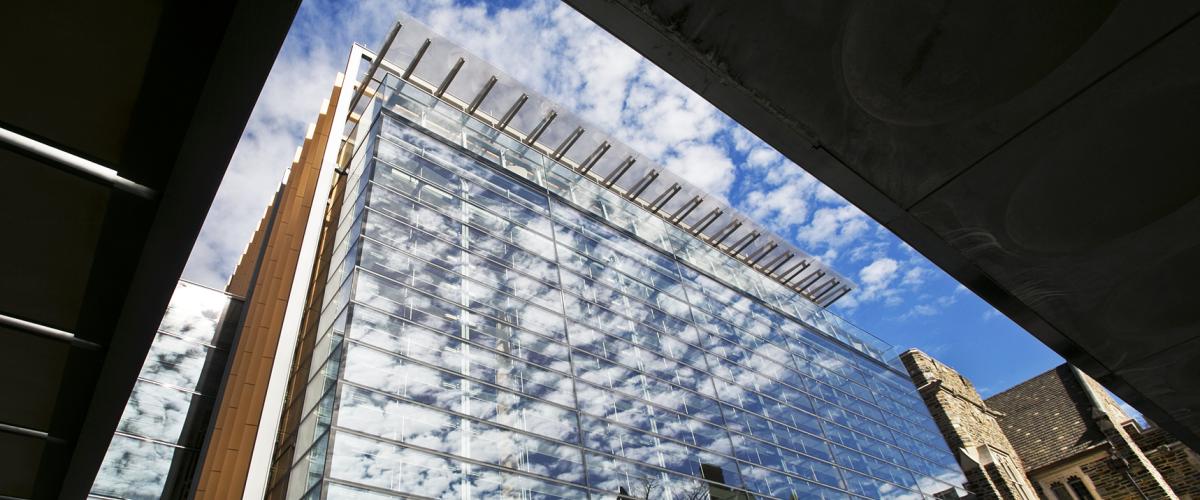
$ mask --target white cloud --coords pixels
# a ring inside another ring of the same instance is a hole
[[[271,73],[232,158],[203,226],[184,273],[187,279],[222,289],[271,200],[306,133],[308,123],[316,120],[323,99],[328,98],[339,66],[344,67],[344,60],[338,61],[327,48],[313,47],[299,55],[298,50],[283,54]]]
[[[933,316],[939,312],[937,308],[928,304],[918,304],[908,311],[902,318],[921,316]]]
[[[921,267],[912,267],[904,275],[900,284],[911,287],[916,287],[924,283],[927,276],[931,273],[928,269]]]
[[[889,258],[879,258],[861,270],[859,276],[862,284],[866,286],[886,284],[892,280],[899,266],[896,260]]]
[[[731,137],[733,145],[736,150],[744,153],[750,151],[751,148],[759,144],[764,144],[760,139],[751,132],[741,127],[737,127],[731,132]]]
[[[807,196],[809,190],[802,184],[794,183],[781,186],[775,189],[766,191],[756,190],[747,194],[741,208],[752,218],[777,230],[785,229],[805,222],[808,217],[808,209]]]
[[[900,320],[906,320],[918,317],[932,317],[940,314],[948,307],[953,304],[957,299],[952,296],[944,296],[936,299],[932,302],[919,304],[915,305],[899,317]]]
[[[883,299],[887,305],[898,305],[897,292],[890,287],[897,276],[900,264],[894,259],[884,257],[875,260],[860,270],[858,275],[860,288],[853,293],[854,299],[848,306],[852,308],[860,304]]]
[[[756,147],[747,154],[746,160],[748,165],[752,167],[759,167],[766,166],[783,161],[783,157],[779,153],[772,149],[767,147]],[[795,168],[794,165],[789,167]]]
[[[854,244],[847,253],[847,256],[851,262],[871,261],[888,255],[888,251],[892,246],[886,241],[873,241],[865,239],[860,239],[859,241],[855,241]]]
[[[723,197],[727,195],[734,180],[734,164],[720,148],[710,144],[703,144],[691,143],[677,148],[678,153],[666,161],[665,167],[689,182],[708,193]]]
[[[839,207],[822,208],[817,210],[808,224],[797,232],[797,239],[813,248],[827,246],[836,248],[844,246],[855,240],[869,229],[868,219],[860,210],[855,207],[847,205]]]

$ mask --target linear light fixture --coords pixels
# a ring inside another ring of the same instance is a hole
[[[104,182],[115,188],[142,198],[152,200],[157,197],[157,192],[153,189],[124,178],[115,170],[4,128],[0,128],[0,142],[12,146],[71,172],[81,174],[91,179]]]

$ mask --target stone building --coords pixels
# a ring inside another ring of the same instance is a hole
[[[1002,430],[995,412],[988,408],[970,381],[951,368],[921,351],[913,349],[900,355],[904,364],[949,446],[955,453],[968,480],[967,487],[980,499],[1000,499],[1033,500],[1036,496],[1033,487],[1024,474],[1020,459]]]
[[[1047,497],[1063,500],[1098,498],[1178,498],[1159,472],[1124,427],[1132,420],[1097,382],[1071,366],[1064,364],[984,400],[988,407],[1000,413],[999,422],[1024,463],[1028,477]]]
[[[958,454],[972,492],[980,499],[1038,497],[1053,500],[1128,499],[1200,499],[1200,460],[1196,453],[1156,426],[1144,428],[1127,415],[1100,384],[1066,363],[983,400],[970,382],[951,368],[920,351],[911,350],[900,356],[948,443]],[[1018,479],[1006,473],[1008,463],[1025,474]]]

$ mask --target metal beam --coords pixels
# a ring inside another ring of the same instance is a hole
[[[657,179],[660,174],[657,170],[653,169],[644,176],[644,177],[635,184],[631,190],[626,196],[626,198],[636,201],[637,197],[644,191]]]
[[[29,437],[37,439],[47,440],[51,438],[49,436],[46,432],[8,424],[0,423],[0,432]]]
[[[607,151],[611,148],[611,144],[606,141],[600,144],[584,161],[580,166],[579,171],[583,174],[588,173]]]
[[[817,270],[796,284],[794,288],[797,291],[802,293],[810,286],[820,280],[826,273],[824,270]]]
[[[497,82],[498,80],[496,76],[491,76],[479,93],[475,97],[467,108],[466,112],[473,115],[478,108]]]
[[[523,93],[513,104],[507,112],[503,116],[496,126],[499,129],[504,129],[516,115],[528,99],[528,94]]]
[[[660,209],[681,190],[681,185],[678,183],[673,183],[672,186],[665,190],[650,204],[650,211],[657,214]]]
[[[466,59],[460,57],[437,88],[434,94],[437,97],[441,98],[462,67]]]
[[[687,217],[691,212],[703,202],[703,198],[697,195],[680,207],[670,219],[670,222],[677,224],[681,223],[683,219]]]
[[[825,296],[836,289],[837,285],[841,283],[841,281],[836,279],[832,279],[820,288],[824,288],[828,284],[828,288],[818,294],[814,290],[814,295],[812,300],[815,302],[820,303]]]
[[[748,233],[742,236],[735,242],[728,247],[730,250],[741,245],[745,242],[750,238],[757,236],[757,232],[752,230]],[[735,254],[737,252],[730,252]]]
[[[391,46],[395,38],[402,26],[401,22],[396,22],[391,29],[379,54],[374,57],[370,66],[363,80],[360,84],[351,101],[348,108],[352,113],[356,108],[358,102],[364,94],[371,81],[373,81],[374,75],[385,58],[388,50]]]
[[[407,67],[402,75],[403,80],[408,80],[430,46],[432,42],[428,37],[422,44]],[[382,56],[377,59],[382,60]]]
[[[693,229],[692,233],[696,235],[701,234],[705,230],[723,214],[723,210],[719,208],[715,208],[697,222],[697,227]]]
[[[636,159],[632,156],[627,156],[603,181],[603,186],[610,188],[629,170],[636,161]]]
[[[580,136],[584,133],[585,129],[582,127],[577,127],[555,150],[552,154],[553,159],[560,160],[576,142]]]
[[[756,265],[758,261],[767,256],[771,251],[775,250],[778,246],[778,242],[770,242],[757,252],[754,257],[748,258],[748,263],[752,266]]]
[[[715,246],[718,246],[727,238],[743,225],[743,222],[739,220],[733,220],[726,227],[717,232],[714,236],[721,235],[711,243]]]
[[[784,272],[782,276],[781,282],[787,285],[789,282],[797,277],[812,264],[808,259],[803,259],[787,271]]]
[[[768,273],[773,273],[780,267],[781,267],[793,258],[794,258],[795,254],[791,252],[779,255],[772,261],[763,267],[768,270]],[[782,275],[776,275],[777,279]]]
[[[832,304],[851,291],[850,287],[843,286],[841,292],[835,296],[826,301],[825,305]]]
[[[761,236],[761,233],[757,231],[753,231],[747,235],[750,238],[742,244],[740,239],[739,241],[740,245],[736,244],[732,246],[737,248],[730,253],[736,258],[741,252],[758,238]],[[743,236],[743,240],[747,239]]]
[[[548,112],[524,141],[528,145],[533,145],[537,140],[547,129],[557,116],[557,112],[553,110]]]

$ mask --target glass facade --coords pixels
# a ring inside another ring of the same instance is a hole
[[[370,128],[350,161],[315,343],[306,355],[308,383],[288,400],[306,415],[284,444],[297,450],[291,463],[276,463],[271,495],[292,498],[683,498],[957,498],[963,476],[914,388],[877,340],[856,334],[852,326],[611,191],[390,75],[359,126]]]
[[[137,499],[182,498],[187,496],[193,471],[206,429],[242,302],[226,293],[186,282],[179,281],[157,332],[91,490],[90,498],[122,498]]]

